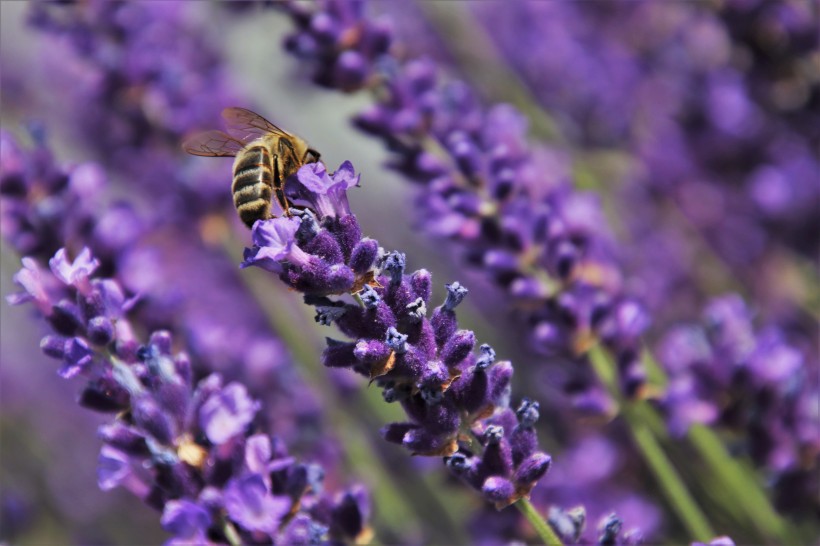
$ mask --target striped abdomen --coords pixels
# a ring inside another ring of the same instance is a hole
[[[241,219],[248,227],[252,227],[256,220],[271,218],[271,203],[274,175],[272,171],[273,164],[270,152],[266,146],[260,145],[254,145],[242,150],[237,156],[234,165],[232,189],[234,203]]]

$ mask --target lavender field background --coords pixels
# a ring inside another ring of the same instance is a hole
[[[722,2],[387,2],[245,3],[153,2],[2,3],[0,184],[1,292],[19,306],[0,305],[0,541],[16,544],[280,543],[493,544],[553,542],[619,544],[815,544],[820,536],[820,367],[818,359],[820,205],[820,12],[809,0],[775,3],[729,0]],[[231,106],[250,108],[309,141],[332,173],[301,171],[289,187],[314,212],[288,226],[284,218],[246,230],[230,203],[230,160],[186,156],[180,143],[195,131],[221,128],[220,111]]]

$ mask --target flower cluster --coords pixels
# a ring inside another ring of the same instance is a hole
[[[741,444],[737,446],[772,474],[777,488],[789,487],[791,498],[782,497],[782,504],[790,508],[816,505],[817,499],[812,500],[820,475],[820,415],[817,411],[820,398],[816,376],[812,378],[812,370],[817,370],[817,363],[810,361],[807,351],[791,343],[787,334],[774,326],[758,329],[754,327],[751,312],[739,295],[730,295],[715,299],[706,309],[702,325],[681,326],[669,332],[661,342],[658,352],[670,371],[670,383],[664,403],[672,433],[683,434],[693,422],[722,427],[740,432]],[[801,479],[805,487],[793,487]]]
[[[49,262],[50,272],[41,268],[34,259],[26,258],[14,281],[24,290],[9,297],[10,304],[33,303],[54,331],[41,340],[43,353],[61,361],[60,375],[65,378],[83,376],[87,381],[80,396],[80,404],[97,412],[118,414],[115,419],[98,430],[104,444],[100,452],[98,478],[102,490],[123,486],[150,506],[162,511],[162,526],[174,536],[172,543],[211,542],[234,543],[265,540],[281,543],[316,543],[327,538],[350,541],[367,533],[368,501],[361,487],[330,496],[321,490],[324,471],[320,465],[300,463],[290,456],[281,440],[255,432],[260,404],[252,399],[244,385],[236,382],[225,383],[219,374],[211,374],[195,384],[192,362],[185,352],[173,353],[173,339],[167,331],[155,331],[145,345],[140,343],[125,315],[135,303],[113,279],[93,277],[99,263],[86,248],[72,262],[63,248]]]
[[[594,196],[572,190],[561,155],[546,149],[531,149],[526,139],[527,120],[514,108],[505,104],[486,110],[465,83],[458,81],[443,82],[436,64],[425,60],[412,60],[402,63],[391,53],[371,63],[380,71],[378,103],[355,119],[360,128],[383,139],[397,156],[394,166],[412,179],[426,186],[419,205],[429,232],[454,239],[465,246],[468,262],[484,270],[514,300],[528,303],[531,337],[539,351],[579,362],[568,385],[580,406],[602,410],[610,406],[593,387],[583,362],[583,355],[600,338],[617,353],[623,389],[630,396],[639,396],[645,381],[637,340],[649,323],[642,306],[625,294],[615,260],[613,244],[598,203]],[[314,6],[313,19],[332,17],[338,33],[372,24],[366,17],[354,21],[333,16],[337,3],[327,2]],[[290,41],[317,40],[311,25],[300,25]],[[326,49],[319,49],[310,58],[322,59]]]
[[[400,403],[410,420],[388,425],[381,431],[386,440],[402,445],[414,454],[446,456],[447,467],[501,508],[528,494],[550,466],[551,458],[539,450],[534,425],[539,416],[537,403],[525,399],[515,411],[509,407],[509,385],[513,370],[509,361],[497,361],[494,350],[485,343],[475,355],[476,338],[472,331],[459,329],[455,309],[469,291],[457,282],[447,285],[447,298],[428,315],[432,289],[430,272],[421,269],[407,275],[405,254],[396,251],[385,252],[374,239],[363,237],[357,220],[350,210],[345,192],[358,183],[359,177],[347,161],[333,175],[320,163],[303,166],[287,188],[295,203],[307,206],[298,215],[257,222],[253,229],[253,248],[247,249],[242,267],[257,266],[276,273],[287,286],[304,294],[306,302],[316,307],[316,322],[335,325],[353,341],[329,340],[322,359],[326,367],[352,369],[381,386],[386,401]],[[355,302],[337,296],[351,295]]]
[[[307,5],[288,1],[287,8],[301,32],[292,35],[285,41],[285,47],[296,56],[315,62],[313,80],[321,86],[351,91],[361,89],[376,74],[374,63],[389,50],[393,36],[392,29],[387,20],[364,21],[364,2],[335,2],[329,5],[328,9],[317,13]]]
[[[198,373],[218,371],[228,378],[248,385],[254,396],[263,399],[266,412],[271,415],[277,432],[289,442],[316,444],[317,439],[310,439],[311,431],[323,429],[318,397],[304,382],[281,342],[270,330],[252,298],[244,291],[228,260],[217,257],[190,233],[173,232],[175,239],[168,238],[168,225],[178,219],[150,218],[135,209],[132,198],[104,206],[110,187],[108,176],[100,165],[90,162],[72,166],[58,165],[46,144],[40,142],[32,149],[23,149],[9,133],[1,131],[2,154],[0,161],[0,222],[4,240],[18,253],[41,262],[47,261],[62,246],[75,252],[84,247],[89,248],[99,263],[99,271],[114,279],[129,292],[143,294],[133,313],[137,320],[146,330],[165,329],[183,340],[201,368]],[[190,276],[191,268],[211,271],[214,276]],[[290,404],[283,395],[300,397],[300,405]],[[173,196],[158,196],[158,204],[174,200]],[[158,236],[164,236],[165,243],[154,242]]]
[[[112,256],[122,248],[132,244],[140,233],[140,225],[132,208],[123,202],[110,205],[101,215],[103,191],[108,184],[106,173],[97,163],[89,162],[67,167],[58,165],[45,141],[44,128],[33,126],[30,133],[35,140],[34,147],[29,150],[22,149],[15,138],[7,131],[0,131],[0,210],[0,226],[4,239],[20,254],[46,260],[64,245],[72,247],[81,243],[92,244],[106,269],[110,268]],[[99,229],[99,223],[118,225],[117,231]]]

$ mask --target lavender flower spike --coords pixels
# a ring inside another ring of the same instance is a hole
[[[509,385],[513,370],[510,362],[496,361],[495,351],[488,345],[482,345],[477,356],[475,333],[459,329],[455,309],[468,292],[458,281],[448,285],[447,299],[427,318],[426,309],[430,299],[430,274],[424,270],[406,274],[407,256],[396,250],[376,260],[377,242],[362,236],[356,217],[349,212],[346,190],[359,180],[348,161],[336,173],[329,175],[318,165],[303,166],[289,191],[300,198],[321,221],[311,238],[296,239],[293,219],[276,218],[254,225],[254,248],[245,254],[266,258],[246,260],[245,265],[254,265],[276,272],[286,284],[306,295],[306,302],[316,305],[322,323],[333,322],[352,342],[329,340],[322,360],[327,367],[346,367],[368,377],[383,389],[385,401],[401,403],[408,420],[386,425],[381,432],[386,440],[402,445],[415,455],[444,456],[449,468],[500,509],[526,496],[551,465],[551,457],[539,450],[533,424],[537,418],[537,403],[526,401],[518,415],[509,406]],[[287,242],[271,237],[269,233],[288,233]]]
[[[146,344],[140,344],[126,316],[130,304],[116,280],[92,278],[98,262],[86,248],[72,262],[62,248],[51,260],[52,275],[38,268],[32,259],[25,259],[24,273],[15,279],[32,297],[13,297],[14,304],[33,300],[50,322],[55,331],[40,342],[45,354],[62,361],[61,377],[84,376],[87,380],[79,403],[100,413],[117,413],[116,419],[98,430],[103,443],[98,460],[98,486],[105,490],[123,487],[162,513],[162,527],[174,536],[168,544],[292,543],[307,530],[315,541],[349,542],[367,534],[366,522],[369,506],[359,489],[335,497],[322,492],[323,470],[315,465],[298,464],[281,443],[264,434],[254,434],[262,404],[253,400],[245,386],[235,381],[224,385],[220,374],[212,374],[194,383],[191,359],[184,353],[173,354],[170,332],[154,331]],[[299,226],[283,218],[285,230]],[[294,255],[279,251],[280,260]],[[39,271],[33,280],[30,272]]]

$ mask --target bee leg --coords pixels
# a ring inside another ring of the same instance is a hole
[[[279,204],[283,211],[285,216],[289,217],[292,216],[289,205],[288,201],[285,195],[284,189],[276,190],[276,197]]]
[[[275,199],[287,218],[291,216],[291,215],[287,198],[286,199],[284,188],[284,181],[281,175],[280,163],[278,155],[274,155],[272,159],[273,167],[273,191]]]

